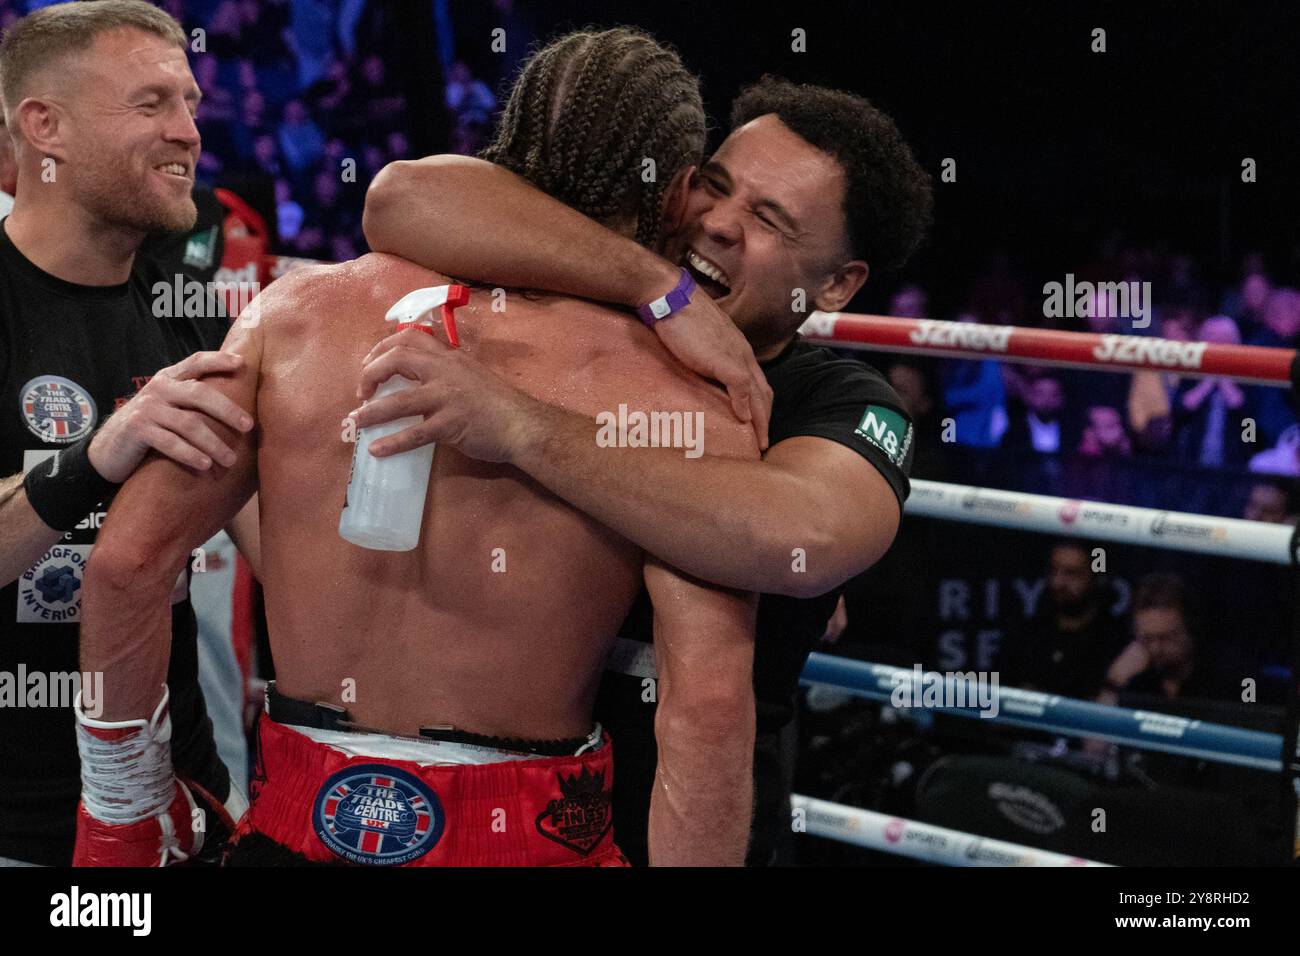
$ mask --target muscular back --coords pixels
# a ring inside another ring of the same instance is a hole
[[[355,392],[363,357],[393,327],[382,318],[393,303],[411,290],[450,280],[393,256],[369,255],[351,263],[291,273],[263,293],[261,370],[257,396],[262,554],[267,616],[279,688],[290,696],[341,704],[363,725],[410,735],[423,726],[448,724],[477,733],[536,738],[572,737],[588,732],[596,683],[614,636],[640,586],[643,556],[637,548],[555,497],[516,468],[472,461],[448,446],[437,447],[419,547],[408,553],[373,552],[345,542],[337,531],[354,445],[342,440],[344,416],[358,404]],[[722,393],[677,365],[647,328],[585,301],[511,293],[504,312],[492,312],[491,290],[473,290],[469,305],[456,311],[462,347],[499,375],[535,397],[592,419],[592,442],[599,411],[703,411],[706,454],[757,457],[752,430],[735,420]]]

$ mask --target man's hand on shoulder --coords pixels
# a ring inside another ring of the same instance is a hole
[[[225,351],[197,352],[154,375],[145,386],[99,428],[88,450],[89,461],[104,479],[122,484],[151,450],[197,470],[207,469],[215,461],[228,468],[234,463],[234,452],[210,429],[206,415],[242,433],[254,427],[250,416],[209,383],[199,380],[208,375],[235,374],[244,366],[241,354]]]
[[[761,450],[766,450],[773,394],[746,338],[729,317],[702,291],[697,291],[688,304],[672,316],[656,323],[653,328],[666,348],[684,365],[696,373],[719,382],[727,390],[734,412],[741,421],[752,422]]]

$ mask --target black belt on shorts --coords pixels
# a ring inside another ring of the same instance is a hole
[[[269,681],[266,693],[266,711],[269,717],[279,723],[313,729],[352,732],[385,733],[354,724],[345,708],[327,703],[305,701],[287,697],[276,690],[274,681]],[[534,740],[483,735],[448,727],[422,727],[419,732],[420,737],[432,740],[469,745],[540,756],[571,756],[591,743],[589,736],[555,740]]]

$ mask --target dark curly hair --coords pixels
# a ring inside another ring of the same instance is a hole
[[[636,216],[636,241],[647,246],[657,242],[661,225],[660,206],[667,186],[682,167],[699,162],[705,141],[706,121],[698,81],[685,67],[676,53],[639,29],[622,27],[600,31],[582,30],[563,36],[533,54],[521,70],[501,116],[495,139],[479,155],[524,177],[546,193],[594,219],[607,222],[618,216]],[[655,161],[654,181],[643,181],[643,159]]]
[[[861,96],[823,87],[795,83],[768,74],[743,90],[732,106],[731,120],[732,130],[761,116],[772,114],[806,142],[836,159],[847,176],[844,211],[853,254],[875,270],[890,272],[900,269],[920,246],[931,223],[933,199],[930,178],[917,161],[892,119]]]

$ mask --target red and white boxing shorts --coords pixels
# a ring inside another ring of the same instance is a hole
[[[627,866],[612,833],[613,755],[608,735],[601,735],[599,745],[576,756],[549,757],[448,742],[289,726],[261,715],[258,728],[259,752],[251,790],[252,801],[234,836],[230,863],[253,862],[254,853],[241,854],[241,844],[265,845],[268,840],[293,857],[287,862],[384,866]]]

